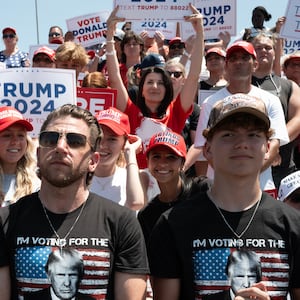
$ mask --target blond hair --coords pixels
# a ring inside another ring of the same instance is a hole
[[[22,157],[17,163],[16,171],[15,173],[16,177],[15,188],[15,192],[13,198],[14,199],[10,199],[10,204],[15,202],[22,197],[26,195],[30,194],[35,191],[36,187],[35,183],[39,181],[38,177],[36,173],[36,166],[35,147],[34,143],[29,135],[27,135],[27,146],[25,154]],[[4,199],[5,195],[3,191],[3,179],[4,175],[2,167],[0,162],[0,203],[2,203]]]
[[[86,52],[85,48],[81,45],[73,42],[69,41],[62,44],[62,45],[57,48],[55,57],[56,61],[64,62],[69,61],[73,61],[79,63],[80,66],[83,67],[87,65],[89,61],[89,57]]]

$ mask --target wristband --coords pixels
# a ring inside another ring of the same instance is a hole
[[[185,49],[183,52],[183,56],[184,55],[189,58],[191,57],[191,53],[190,55]]]
[[[116,54],[116,50],[113,50],[105,53],[107,57],[108,56],[112,56]]]

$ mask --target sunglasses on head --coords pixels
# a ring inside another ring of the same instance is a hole
[[[185,47],[183,43],[178,43],[180,44],[173,44],[169,46],[169,49],[173,50],[178,49],[184,49],[184,47]]]
[[[179,71],[171,72],[172,71],[167,71],[171,78],[172,76],[172,75],[176,78],[177,78],[181,77],[183,73]]]
[[[49,37],[57,37],[61,36],[61,34],[56,32],[52,32],[54,33],[49,33]]]
[[[11,38],[15,38],[17,36],[14,34],[3,34],[3,39]]]
[[[78,133],[68,132],[70,133],[65,133],[53,131],[44,131],[40,133],[39,138],[39,145],[43,147],[49,148],[53,148],[57,146],[58,140],[64,136],[69,147],[75,149],[77,149],[85,146],[87,142],[87,137],[84,135]]]

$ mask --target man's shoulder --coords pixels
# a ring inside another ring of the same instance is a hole
[[[229,91],[228,91],[227,87],[224,87],[222,88],[211,95],[205,99],[203,103],[206,104],[213,106],[217,101],[221,100],[230,95]]]
[[[105,198],[92,192],[90,192],[89,199],[91,203],[91,207],[94,212],[100,211],[105,214],[112,214],[116,216],[119,215],[134,215],[134,212],[130,209],[119,204],[111,200]]]

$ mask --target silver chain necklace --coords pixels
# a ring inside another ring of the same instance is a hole
[[[213,198],[210,191],[208,192],[207,192],[210,199],[215,206],[222,218],[224,222],[230,230],[234,235],[236,238],[241,239],[250,226],[255,216],[261,201],[261,196],[260,198],[257,202],[256,206],[248,223],[242,232],[239,234],[233,229],[226,219],[220,208],[217,206],[213,200]]]
[[[58,244],[60,248],[66,246],[66,240],[79,220],[80,216],[81,216],[86,204],[87,200],[83,203],[81,209],[74,222],[66,234],[63,238],[61,238],[55,229],[48,215],[45,207],[41,201],[40,199],[41,204],[43,208],[44,213],[49,224],[56,237],[58,240]]]

